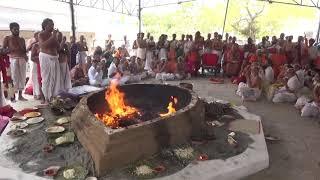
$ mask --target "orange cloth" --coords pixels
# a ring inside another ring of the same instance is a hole
[[[260,61],[260,62],[262,65],[266,65],[267,63],[267,59],[265,55],[262,55],[259,60],[259,58],[257,55],[251,55],[249,58],[249,63],[257,62]]]
[[[285,55],[281,54],[272,54],[271,57],[270,56],[273,66],[274,73],[276,77],[279,75],[280,71],[280,67],[285,64],[287,63],[287,59]]]
[[[177,71],[177,64],[175,60],[169,60],[166,65],[165,70],[166,73],[176,73]]]
[[[171,48],[168,54],[169,59],[172,60],[176,59],[176,53],[175,49]]]

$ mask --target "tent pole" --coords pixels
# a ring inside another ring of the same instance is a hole
[[[138,12],[139,26],[139,33],[141,33],[141,23],[142,25],[141,14],[142,9],[141,6],[141,0],[139,0],[139,7]]]
[[[320,15],[319,17],[319,22],[318,29],[316,37],[316,43],[319,43],[320,39],[319,40],[320,32]]]
[[[229,0],[227,0],[227,3],[225,13],[224,21],[222,33],[222,36],[224,36],[225,26],[227,17],[229,2]]]
[[[75,33],[76,29],[75,24],[75,20],[74,11],[73,0],[70,0],[69,2],[70,6],[71,16],[71,20],[72,28],[71,26],[72,31],[72,35],[76,41],[76,37]]]

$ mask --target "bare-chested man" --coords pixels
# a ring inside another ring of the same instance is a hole
[[[60,90],[63,91],[67,92],[68,90],[72,88],[70,73],[68,63],[70,60],[70,50],[66,42],[66,38],[65,36],[63,37],[61,32],[59,32],[58,37],[58,41],[60,42],[60,46],[58,50],[59,56],[60,74]],[[86,72],[86,67],[84,62],[84,69]],[[81,40],[81,37],[80,38]]]
[[[282,49],[284,47],[286,40],[285,39],[285,35],[286,34],[282,33],[281,32],[280,37],[278,40],[278,44]]]
[[[44,99],[43,94],[41,88],[41,77],[39,59],[40,48],[39,45],[39,33],[41,32],[36,32],[34,35],[35,40],[33,41],[31,49],[31,61],[33,62],[32,65],[31,71],[32,71],[33,92],[35,99],[41,100],[41,103],[44,103]]]
[[[112,40],[112,36],[110,33],[108,36],[108,40],[105,41],[105,45],[106,51],[111,51],[113,44],[114,46],[114,41]]]
[[[144,61],[146,57],[146,50],[147,44],[145,39],[144,38],[144,33],[140,33],[139,37],[136,41],[138,49],[137,47],[137,57]]]
[[[42,83],[42,89],[45,99],[45,103],[48,103],[54,96],[58,95],[60,88],[60,67],[58,57],[58,50],[60,46],[58,39],[59,30],[54,29],[54,24],[52,20],[47,18],[42,21],[42,30],[39,35],[39,41],[40,49],[39,58],[41,71]]]
[[[80,66],[82,69],[85,75],[86,73],[87,75],[86,69],[86,65],[85,67],[87,54],[88,49],[85,37],[82,35],[80,36],[80,40],[81,41],[77,42],[78,49],[79,51],[77,55],[77,64],[80,64]]]
[[[138,49],[137,42],[138,38],[139,40],[140,33],[137,33],[137,37],[136,40],[134,40],[132,47],[132,55],[130,56],[137,56],[137,47]]]
[[[18,90],[18,99],[23,101],[27,100],[22,96],[22,92],[25,86],[26,76],[26,63],[28,58],[26,54],[26,49],[25,40],[21,37],[19,35],[19,30],[20,28],[18,23],[12,22],[14,23],[10,23],[10,30],[12,34],[13,35],[7,36],[4,39],[3,46],[4,48],[8,48],[9,52],[10,62],[11,75],[12,77],[15,90]]]
[[[212,34],[208,33],[207,38],[204,43],[204,53],[211,53],[212,51],[212,42],[211,35]]]

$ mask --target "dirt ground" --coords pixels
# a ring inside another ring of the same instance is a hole
[[[263,99],[257,102],[243,103],[249,110],[249,111],[262,117],[262,121],[265,134],[269,134],[281,138],[281,141],[277,143],[267,143],[270,160],[270,164],[269,168],[249,177],[242,179],[245,180],[320,180],[320,156],[316,153],[320,153],[320,127],[318,119],[305,119],[300,117],[298,112],[293,105],[287,104],[273,104]],[[236,105],[241,105],[242,103],[240,98],[235,95],[236,86],[229,83],[218,85],[212,84],[206,78],[200,78],[196,79],[183,81],[193,83],[195,92],[197,92],[200,97],[206,97],[210,96],[219,99],[226,100]],[[22,103],[17,103],[13,105],[17,110],[27,106],[34,105],[34,100]],[[170,84],[177,84],[180,82],[166,82]]]

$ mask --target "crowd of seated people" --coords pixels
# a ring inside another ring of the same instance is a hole
[[[57,95],[59,91],[66,91],[72,87],[86,85],[105,87],[113,80],[117,80],[121,84],[137,82],[149,77],[161,80],[177,80],[188,79],[199,74],[199,70],[212,66],[215,72],[222,72],[226,76],[231,78],[231,82],[239,85],[236,93],[245,101],[257,101],[264,93],[269,100],[275,103],[285,102],[290,103],[296,102],[296,107],[302,110],[302,116],[309,116],[310,108],[319,113],[319,88],[320,56],[319,49],[315,44],[315,40],[300,36],[295,43],[292,36],[286,36],[283,32],[279,37],[273,36],[270,42],[268,36],[263,37],[259,44],[249,37],[247,43],[243,45],[239,45],[235,36],[230,36],[227,32],[224,39],[220,33],[209,34],[204,38],[198,30],[194,36],[189,34],[182,34],[180,40],[175,33],[170,39],[165,33],[159,36],[157,43],[149,32],[145,37],[144,33],[138,33],[131,47],[125,35],[121,46],[116,48],[110,34],[104,48],[97,46],[92,54],[89,54],[85,36],[80,36],[78,43],[72,36],[69,43],[59,30],[53,28],[53,20],[45,19],[42,24],[42,31],[35,33],[34,37],[25,44],[24,39],[19,36],[19,26],[16,22],[10,24],[11,35],[6,37],[0,52],[1,61],[1,68],[5,85],[5,93],[6,97],[11,94],[10,99],[15,100],[15,91],[17,91],[19,100],[25,100],[21,93],[25,83],[25,62],[28,58],[27,53],[31,54],[30,58],[33,63],[30,80],[35,98],[40,99],[44,102],[49,102],[51,98]],[[14,93],[9,93],[10,87],[12,87]]]
[[[234,43],[234,38],[230,39],[226,47],[224,54],[224,63],[227,76],[230,76],[233,83],[238,84],[238,88],[236,92],[244,101],[256,101],[264,93],[268,99],[274,103],[296,103],[295,107],[301,110],[301,116],[320,116],[319,95],[319,76],[320,50],[315,44],[315,40],[311,38],[309,40],[305,37],[299,36],[297,42],[292,42],[293,36],[286,37],[283,33],[278,38],[274,35],[269,43],[267,37],[263,37],[261,42],[255,46],[251,38],[248,38],[248,42],[242,47]]]

